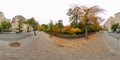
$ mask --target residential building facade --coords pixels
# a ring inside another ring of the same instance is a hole
[[[112,29],[111,28],[113,24],[114,24],[118,23],[120,26],[120,12],[116,13],[114,17],[112,16],[109,18],[108,19],[106,23],[104,25],[105,30],[110,31],[111,33]]]
[[[3,12],[0,12],[0,22],[5,20],[10,22],[11,24],[11,26],[10,31],[15,32],[19,32],[20,30],[24,32],[30,31],[33,30],[31,26],[26,23],[24,23],[28,20],[26,18],[21,15],[16,15],[16,16],[12,18],[12,20],[5,18]]]
[[[19,29],[23,31],[27,31],[27,24],[23,23],[26,21],[26,17],[25,19],[22,15],[18,15],[12,18],[12,20],[11,25],[12,23],[12,28],[11,28],[13,32],[18,32],[19,30]]]

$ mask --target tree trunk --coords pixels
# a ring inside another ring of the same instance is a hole
[[[78,27],[78,20],[77,19],[75,20],[76,26],[74,27]]]
[[[52,38],[52,34],[50,34],[50,38]]]
[[[36,36],[37,35],[35,31],[35,27],[33,25],[32,27],[34,32],[34,36]]]
[[[34,33],[35,37],[37,35],[34,29]]]
[[[37,35],[34,28],[33,29],[35,37]]]
[[[78,27],[78,21],[76,19],[76,27]]]
[[[85,39],[88,39],[88,30],[86,25],[85,28]]]

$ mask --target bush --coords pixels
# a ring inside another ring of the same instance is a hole
[[[78,33],[81,33],[83,31],[81,29],[77,28],[71,28],[70,30],[70,34],[75,35]]]
[[[58,23],[56,23],[53,27],[53,31],[56,33],[61,33],[61,30]]]
[[[64,26],[63,30],[62,28],[62,33],[65,34],[70,34],[70,31],[71,27],[69,26]]]
[[[42,31],[45,31],[45,26],[41,26],[38,28]]]

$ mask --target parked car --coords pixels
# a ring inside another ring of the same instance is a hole
[[[113,31],[110,30],[107,32],[111,33]]]

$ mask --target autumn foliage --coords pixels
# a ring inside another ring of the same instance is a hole
[[[102,19],[98,16],[96,15],[103,11],[104,10],[97,6],[88,7],[84,6],[76,6],[76,7],[68,9],[67,15],[69,16],[70,25],[64,26],[62,23],[64,22],[61,20],[57,20],[59,21],[55,23],[55,24],[51,22],[51,24],[49,24],[48,23],[47,28],[44,26],[40,26],[40,30],[42,30],[48,32],[59,34],[63,34],[74,35],[81,34],[85,34],[85,37],[88,38],[88,34],[89,32],[93,32],[97,31],[102,30],[102,28],[99,23],[98,20]]]
[[[56,23],[53,28],[53,31],[56,33],[61,33],[61,29],[60,29],[58,24]]]
[[[45,30],[45,26],[39,26],[39,28],[42,32],[43,31]]]
[[[77,28],[72,28],[71,27],[70,32],[72,35],[76,35],[76,33],[78,33],[82,32],[81,29]]]
[[[64,26],[63,30],[62,28],[62,33],[65,34],[69,34],[70,32],[71,26]]]
[[[77,6],[73,8],[71,8],[69,9],[67,14],[70,18],[71,24],[73,27],[75,24],[75,27],[78,27],[78,23],[81,22],[84,27],[83,30],[84,28],[85,34],[86,39],[88,39],[88,35],[89,29],[87,28],[95,28],[93,29],[97,31],[101,29],[101,28],[98,21],[98,20],[102,19],[98,16],[96,15],[99,14],[99,13],[104,11],[104,10],[97,6],[88,7],[84,6]]]

